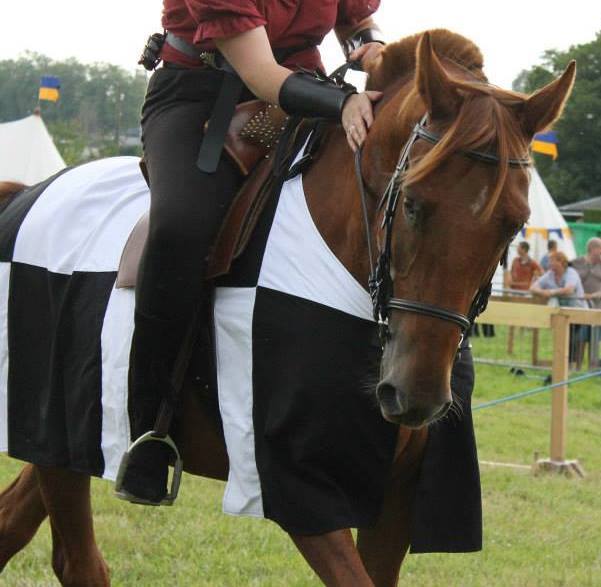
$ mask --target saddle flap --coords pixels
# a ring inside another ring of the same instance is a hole
[[[271,192],[268,188],[272,174],[273,164],[273,159],[264,159],[246,181],[238,193],[229,210],[219,232],[212,252],[210,256],[206,276],[208,280],[227,274],[234,259],[242,253],[255,227],[267,200]]]
[[[119,264],[118,273],[115,285],[116,288],[122,288],[135,287],[141,258],[148,235],[149,225],[149,214],[147,211],[138,221],[131,232],[123,250]]]
[[[213,279],[228,273],[232,263],[244,250],[272,192],[274,158],[268,154],[280,137],[282,128],[278,125],[284,125],[288,117],[279,108],[266,106],[264,102],[255,101],[243,105],[237,111],[238,118],[231,122],[235,130],[227,135],[231,138],[241,137],[236,148],[239,160],[238,164],[243,174],[245,168],[250,173],[233,201],[222,225],[209,258],[206,279]],[[127,242],[122,254],[117,278],[116,287],[135,287],[139,265],[148,233],[148,213],[135,226]],[[294,149],[296,131],[292,141],[285,147],[289,158]],[[256,143],[248,142],[249,138]]]
[[[206,278],[210,279],[226,274],[229,270],[233,259],[243,251],[258,220],[270,193],[270,189],[261,189],[269,180],[273,164],[272,159],[265,159],[255,170],[245,182],[232,203],[220,230],[211,254],[209,260]],[[116,288],[135,287],[141,258],[148,235],[149,225],[149,214],[145,213],[134,227],[125,245],[120,261],[116,283]]]

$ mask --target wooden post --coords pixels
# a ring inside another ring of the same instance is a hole
[[[568,385],[563,385],[552,390],[552,398],[550,459],[535,459],[533,470],[535,474],[542,472],[558,472],[571,476],[576,475],[584,478],[584,471],[577,460],[566,460],[567,415],[568,411]],[[552,383],[568,380],[569,375],[570,322],[569,315],[559,313],[551,316],[551,323],[553,346]]]
[[[513,326],[509,326],[508,330],[507,339],[507,354],[509,355],[513,355],[514,345],[514,341],[515,327]]]
[[[536,328],[532,328],[532,364],[536,366],[539,364],[538,352],[539,350],[539,330]]]
[[[565,385],[552,390],[551,440],[550,455],[552,461],[565,461],[568,401],[568,387]],[[553,343],[553,355],[552,378],[553,383],[569,379],[569,346],[570,340],[569,317],[558,314],[551,317],[551,323]]]

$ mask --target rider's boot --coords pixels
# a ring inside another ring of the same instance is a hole
[[[131,429],[131,436],[134,441],[153,429],[163,397],[174,397],[171,378],[174,363],[186,333],[189,321],[180,319],[170,320],[147,316],[136,310],[135,317],[135,328],[130,357],[129,386],[129,410]],[[148,441],[130,449],[127,461],[118,492],[119,497],[135,503],[159,506],[167,494],[168,466],[174,454],[167,444],[157,441]]]

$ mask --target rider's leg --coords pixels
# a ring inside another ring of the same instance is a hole
[[[163,68],[157,71],[151,80],[142,116],[144,150],[151,188],[151,201],[149,233],[137,284],[135,325],[130,374],[130,412],[133,439],[152,429],[162,397],[171,392],[170,379],[174,363],[192,318],[206,293],[203,282],[206,260],[221,223],[241,182],[240,176],[232,163],[223,159],[214,174],[200,172],[196,165],[204,123],[210,116],[221,78],[220,73],[212,71]],[[166,491],[168,450],[162,443],[150,442],[142,445],[132,453],[122,488],[131,496],[155,503],[160,502]]]
[[[373,583],[367,573],[356,548],[350,530],[346,529],[313,536],[290,535],[295,544],[305,559],[327,587],[373,587]]]
[[[47,515],[33,465],[29,464],[24,467],[17,478],[0,494],[0,572],[13,556],[28,544],[35,534]]]

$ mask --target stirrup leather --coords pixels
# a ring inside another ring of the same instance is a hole
[[[123,456],[119,468],[115,484],[115,494],[118,498],[132,503],[144,505],[164,505],[171,506],[177,497],[179,490],[183,468],[183,463],[178,449],[174,442],[169,435],[159,437],[153,429],[141,436],[133,442]],[[174,453],[176,457],[170,490],[164,498],[158,503],[134,496],[127,491],[123,489],[123,481],[132,451],[145,442],[161,442],[168,445]]]

